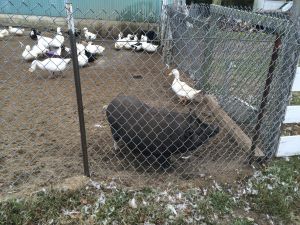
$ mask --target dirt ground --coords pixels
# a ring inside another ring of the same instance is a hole
[[[158,107],[165,107],[171,110],[187,112],[190,107],[195,108],[198,116],[206,122],[217,123],[208,109],[202,104],[186,106],[179,104],[171,89],[172,78],[165,76],[166,69],[161,59],[161,53],[150,54],[123,50],[117,51],[113,49],[113,40],[103,40],[100,44],[107,48],[97,61],[84,68],[80,69],[84,107],[91,175],[93,179],[114,181],[130,187],[153,186],[162,186],[172,182],[184,187],[202,184],[211,179],[216,179],[225,182],[230,182],[248,175],[252,171],[243,164],[247,153],[243,152],[236,141],[221,127],[220,133],[210,141],[192,153],[185,154],[188,157],[175,156],[171,159],[175,168],[173,172],[163,173],[146,172],[143,168],[137,168],[128,160],[121,159],[113,149],[113,144],[109,126],[103,109],[114,97],[121,93],[136,96],[150,105]],[[37,70],[33,73],[29,73],[30,62],[24,62],[21,57],[24,48],[19,43],[34,45],[34,41],[27,36],[23,36],[0,40],[1,51],[0,58],[0,120],[0,195],[29,190],[59,182],[63,178],[83,174],[82,155],[80,145],[80,138],[72,64],[63,73],[63,77],[49,79],[46,71]]]

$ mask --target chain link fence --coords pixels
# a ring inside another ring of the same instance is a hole
[[[250,162],[268,160],[276,153],[281,128],[299,55],[299,37],[295,25],[284,17],[258,14],[250,11],[211,5],[197,5],[187,8],[164,6],[159,19],[156,12],[147,12],[130,9],[112,12],[74,9],[75,35],[77,40],[70,38],[65,9],[42,5],[16,4],[12,1],[5,1],[0,8],[1,37],[1,102],[0,183],[1,195],[28,190],[58,182],[63,178],[82,174],[83,170],[81,145],[74,80],[74,69],[78,61],[82,94],[77,97],[83,101],[87,148],[88,165],[92,179],[111,180],[127,186],[163,186],[170,182],[182,185],[203,183],[207,175],[229,181],[251,172]],[[37,7],[53,13],[58,16],[33,16]],[[8,3],[15,13],[9,15],[4,11]],[[76,42],[76,50],[71,46],[72,40]]]

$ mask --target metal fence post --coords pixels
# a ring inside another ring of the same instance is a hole
[[[254,160],[255,154],[255,150],[257,146],[261,132],[261,127],[264,116],[268,102],[268,100],[273,79],[277,61],[278,59],[279,51],[281,43],[281,38],[277,33],[275,41],[271,58],[271,61],[268,70],[268,74],[265,83],[262,99],[260,105],[259,111],[256,124],[254,130],[255,128],[255,133],[252,139],[252,143],[250,151],[251,152],[250,157],[251,157],[249,161],[250,161],[251,164]]]
[[[72,4],[70,0],[66,0],[65,3],[67,14],[67,20],[70,37],[71,52],[72,60],[73,64],[74,76],[76,91],[77,103],[80,128],[81,138],[81,146],[83,154],[83,156],[84,174],[89,177],[90,177],[88,158],[87,149],[86,133],[85,126],[84,118],[83,105],[81,87],[79,68],[77,53],[76,40],[74,32],[75,32],[74,20],[73,15]]]

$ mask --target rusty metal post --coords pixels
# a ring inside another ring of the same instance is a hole
[[[260,105],[257,121],[255,127],[255,133],[252,139],[252,144],[250,150],[250,157],[249,161],[251,164],[254,160],[255,154],[255,150],[258,143],[258,140],[260,135],[260,131],[262,123],[262,119],[263,119],[265,113],[265,109],[267,104],[271,86],[273,80],[274,72],[276,67],[276,63],[278,59],[280,44],[281,46],[281,38],[278,33],[277,35],[276,33],[276,38],[273,49],[271,59],[271,61],[269,65],[268,74],[265,83],[262,99]]]

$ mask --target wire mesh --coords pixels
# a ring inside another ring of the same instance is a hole
[[[156,9],[152,12],[115,10],[111,13],[104,10],[98,12],[74,8],[77,52],[71,52],[65,13],[65,9],[46,5],[10,4],[10,12],[15,5],[15,14],[5,14],[5,6],[1,6],[1,25],[3,29],[12,26],[8,36],[1,37],[1,107],[1,125],[0,185],[2,194],[24,190],[56,182],[63,178],[83,173],[79,127],[71,57],[75,55],[79,61],[90,171],[93,178],[110,180],[114,179],[127,186],[162,185],[171,182],[181,185],[201,183],[206,174],[228,180],[250,172],[249,163],[257,159],[268,160],[275,154],[299,54],[299,38],[296,25],[284,17],[264,15],[246,10],[204,4],[185,7],[163,6],[159,20]],[[36,7],[54,10],[57,17],[32,15]],[[24,7],[28,15],[17,15]],[[31,46],[29,54],[23,54],[27,45]]]

